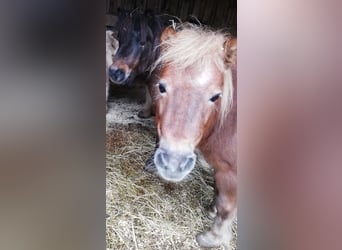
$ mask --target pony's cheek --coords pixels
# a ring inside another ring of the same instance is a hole
[[[158,134],[161,135],[161,122],[162,122],[161,120],[163,116],[163,110],[164,104],[162,100],[157,100],[156,105],[156,107],[155,122],[158,132]]]
[[[160,116],[161,116],[161,115],[163,112],[163,105],[164,107],[163,102],[162,100],[157,100],[156,107],[157,115]]]
[[[204,137],[204,135],[202,131],[203,131],[203,128],[201,128],[201,129],[193,143],[193,148],[196,148],[200,143]]]
[[[203,131],[211,131],[215,123],[214,121],[217,119],[215,119],[217,106],[215,105],[214,105],[208,109],[207,110],[203,116],[204,116],[204,122],[201,124],[205,124],[203,126]]]
[[[203,118],[204,120],[202,124],[203,124],[207,125],[213,118],[213,114],[216,107],[215,106],[215,105],[210,104],[210,106],[206,108],[202,115],[205,118]]]
[[[157,123],[157,129],[158,135],[160,138],[161,134],[161,128],[160,123]]]

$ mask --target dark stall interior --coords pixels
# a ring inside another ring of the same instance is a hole
[[[136,8],[151,9],[156,13],[167,13],[178,17],[182,20],[184,20],[191,15],[196,17],[203,23],[211,26],[215,28],[228,28],[232,34],[236,35],[237,15],[237,2],[234,0],[221,0],[217,1],[207,0],[176,0],[172,1],[168,0],[144,0],[146,1],[138,0],[106,0],[106,7],[107,25],[110,26],[115,22],[115,17],[117,14],[118,7],[129,10],[132,10]]]

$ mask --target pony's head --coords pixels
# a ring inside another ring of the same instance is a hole
[[[119,15],[118,22],[116,26],[117,36],[119,43],[119,47],[113,59],[113,63],[109,69],[109,75],[111,80],[115,83],[120,84],[124,84],[128,82],[128,79],[134,78],[138,71],[143,67],[147,57],[150,55],[153,48],[153,33],[149,25],[153,17],[153,13],[149,11],[142,12],[144,11],[137,9],[131,12],[120,10]]]
[[[161,35],[161,55],[154,68],[160,70],[160,78],[155,87],[156,97],[156,124],[160,141],[154,156],[154,161],[160,176],[167,180],[175,182],[180,181],[189,174],[195,165],[196,157],[194,151],[196,147],[205,142],[212,132],[215,126],[221,127],[229,111],[232,103],[233,88],[231,67],[236,63],[236,39],[232,39],[226,33],[213,31],[208,28],[186,24],[182,26],[180,30],[176,32],[173,28],[167,28]]]

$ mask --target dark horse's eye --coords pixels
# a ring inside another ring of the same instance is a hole
[[[165,93],[166,92],[166,88],[164,84],[160,83],[159,84],[159,89],[160,93]]]
[[[212,102],[214,102],[222,95],[220,93],[218,94],[217,94],[210,98],[211,103]]]

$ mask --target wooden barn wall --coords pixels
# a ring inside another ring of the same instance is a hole
[[[168,0],[106,0],[106,14],[113,15],[117,15],[117,8],[120,7],[124,9],[132,10],[139,7],[146,9],[153,9],[157,13],[167,13],[178,17],[184,20],[190,15],[194,15],[204,23],[217,28],[229,27],[235,30],[237,21],[236,14],[236,8],[237,4],[235,0]]]

